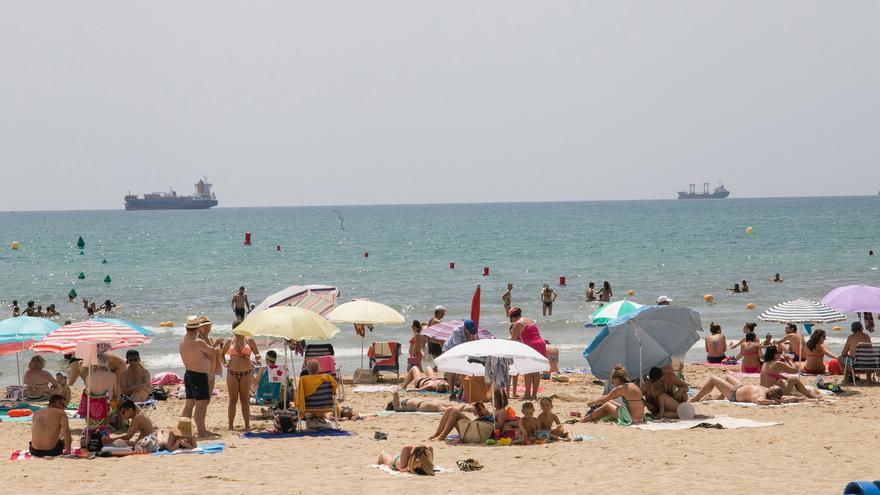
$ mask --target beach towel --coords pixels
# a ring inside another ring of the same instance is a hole
[[[150,384],[159,386],[168,385],[174,385],[178,384],[183,383],[183,379],[175,373],[171,372],[162,372],[157,374],[151,379]]]
[[[153,456],[184,455],[205,454],[214,454],[221,453],[225,450],[225,445],[222,441],[215,443],[205,444],[194,449],[188,449],[172,451],[163,450],[152,453]]]
[[[353,392],[368,393],[377,393],[394,392],[398,386],[395,385],[358,385],[353,388]]]
[[[9,460],[12,461],[35,460],[45,459],[44,458],[32,456],[29,451],[29,448],[24,450],[16,450],[11,453]],[[81,458],[81,449],[75,449],[69,455],[63,456],[57,456],[60,458]]]
[[[588,374],[590,373],[590,369],[588,368],[560,368],[558,373],[571,374]]]
[[[804,403],[797,402],[780,404],[768,405],[759,405],[754,403],[748,402],[732,402],[728,400],[708,400],[704,403],[713,404],[725,404],[738,406],[743,407],[756,407],[775,408],[779,408],[798,405],[802,405]]]
[[[485,374],[485,378],[487,383],[491,384],[497,388],[502,389],[507,387],[509,382],[509,367],[513,362],[513,358],[507,358],[491,356],[486,357]]]
[[[384,417],[390,416],[395,414],[418,415],[422,415],[433,416],[442,415],[442,412],[420,412],[392,411],[385,410],[377,412],[375,416]]]
[[[665,422],[654,422],[632,425],[632,427],[642,430],[655,431],[673,431],[691,429],[699,427],[703,427],[723,429],[755,428],[773,426],[780,424],[775,422],[761,422],[748,419],[733,418],[726,416],[720,415],[710,418],[695,418],[691,420],[685,420]]]
[[[351,436],[354,434],[348,431],[329,429],[331,430],[309,430],[292,433],[257,432],[249,432],[241,435],[242,438],[253,439],[272,439],[285,438],[308,437],[341,436]]]
[[[366,467],[377,469],[393,476],[404,477],[410,477],[415,475],[411,473],[397,471],[386,465],[370,464]],[[434,465],[434,471],[435,475],[449,472],[449,471],[439,466]]]

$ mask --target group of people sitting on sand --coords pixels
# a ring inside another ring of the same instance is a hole
[[[743,373],[777,374],[782,373],[801,373],[813,375],[822,375],[828,372],[839,375],[847,375],[857,346],[863,343],[871,344],[871,337],[865,333],[861,322],[856,321],[851,324],[851,332],[840,354],[836,355],[829,351],[825,344],[828,334],[822,329],[813,329],[807,340],[799,333],[796,325],[790,323],[785,326],[785,336],[775,342],[769,333],[762,343],[755,334],[756,323],[746,323],[743,328],[744,336],[740,341],[729,347],[720,326],[713,322],[709,326],[711,334],[704,338],[708,363],[719,364],[731,361],[726,352],[739,347],[739,352],[732,360],[741,361],[741,369]],[[825,357],[830,359],[826,366]]]

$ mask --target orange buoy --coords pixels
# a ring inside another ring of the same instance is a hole
[[[564,276],[560,276],[559,279],[559,285],[561,286],[565,286],[566,284],[566,277]]]
[[[251,245],[251,232],[247,231],[246,233],[245,231],[244,245],[248,246]]]
[[[490,270],[488,266],[484,266],[482,271],[482,275],[485,276],[489,276],[490,272]]]

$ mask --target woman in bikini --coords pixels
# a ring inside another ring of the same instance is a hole
[[[448,408],[444,413],[433,436],[428,440],[435,441],[444,440],[453,429],[456,429],[460,435],[462,433],[458,429],[458,424],[461,419],[471,419],[463,411],[453,408]],[[475,421],[483,421],[492,424],[495,422],[495,417],[480,401],[473,404],[473,414],[476,416]]]
[[[709,326],[711,335],[705,337],[705,347],[707,354],[707,363],[719,364],[724,362],[727,357],[726,355],[727,345],[726,338],[722,332],[721,326],[713,322]]]
[[[598,297],[599,301],[604,302],[609,302],[613,294],[611,286],[608,281],[603,281],[603,287],[599,290]]]
[[[799,392],[804,396],[808,398],[814,398],[818,397],[818,392],[814,392],[810,390],[796,377],[784,378],[783,373],[797,374],[798,368],[790,365],[783,360],[783,356],[776,347],[772,346],[765,349],[764,360],[761,371],[760,386],[769,388],[775,386],[782,387],[784,396],[793,395],[795,390]]]
[[[59,383],[54,376],[44,370],[46,362],[42,356],[34,355],[29,362],[28,369],[23,376],[23,383],[25,387],[25,399],[31,401],[37,401],[46,399],[56,394],[65,395],[62,393],[65,386]]]
[[[746,334],[745,341],[742,345],[740,353],[736,357],[737,360],[742,359],[742,373],[759,373],[761,370],[761,366],[760,355],[761,347],[754,332],[750,332]]]
[[[386,452],[382,452],[378,459],[377,464],[388,466],[394,471],[405,472],[409,472],[414,474],[434,476],[434,458],[433,447],[421,445],[416,447],[408,446],[403,447],[399,455],[393,456]]]
[[[400,398],[399,394],[396,390],[393,394],[392,401],[387,404],[386,411],[405,412],[424,412],[428,413],[435,412],[444,412],[448,409],[453,409],[464,412],[473,412],[473,407],[468,404],[463,403],[439,401],[435,401],[425,398]]]
[[[609,393],[587,404],[591,409],[580,422],[595,422],[607,417],[624,424],[644,423],[645,419],[645,405],[642,392],[638,385],[631,383],[626,368],[617,364],[611,374],[611,382],[614,387]],[[614,400],[620,398],[620,403]]]
[[[414,385],[408,390],[417,391],[436,392],[443,393],[447,392],[449,388],[448,382],[444,379],[437,376],[432,368],[427,368],[425,372],[416,367],[412,367],[408,371],[401,388],[405,390],[410,384]]]
[[[411,327],[413,334],[409,342],[409,356],[407,361],[408,365],[408,369],[415,367],[422,371],[422,361],[427,338],[420,334],[423,328],[422,324],[418,320],[414,320]]]
[[[802,366],[803,372],[807,374],[813,374],[820,375],[825,373],[824,355],[832,359],[837,359],[839,357],[829,352],[825,345],[826,335],[825,331],[821,329],[815,329],[806,344],[806,348],[804,351],[804,356],[805,361]]]
[[[250,392],[254,369],[253,358],[259,365],[260,355],[256,344],[253,339],[236,334],[234,338],[226,344],[223,350],[224,361],[227,368],[227,385],[229,393],[228,418],[228,429],[233,431],[237,403],[240,402],[245,431],[250,431]],[[226,358],[227,354],[229,358],[227,362]]]

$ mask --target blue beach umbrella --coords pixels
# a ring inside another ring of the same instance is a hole
[[[32,342],[43,338],[60,326],[52,320],[37,317],[19,316],[0,321],[0,355],[15,353],[17,366],[19,387],[21,387],[21,375],[19,357],[19,353],[27,349]]]
[[[672,357],[685,354],[700,338],[697,332],[701,330],[700,314],[688,308],[661,306],[647,306],[608,323],[584,351],[583,355],[589,363],[593,375],[608,381],[615,365],[621,364],[632,374],[638,373],[639,378],[643,377],[645,370],[655,366],[661,367],[670,364]]]
[[[103,322],[113,324],[121,325],[126,326],[146,336],[153,336],[153,332],[142,326],[127,320],[111,318],[94,318],[93,321]]]

